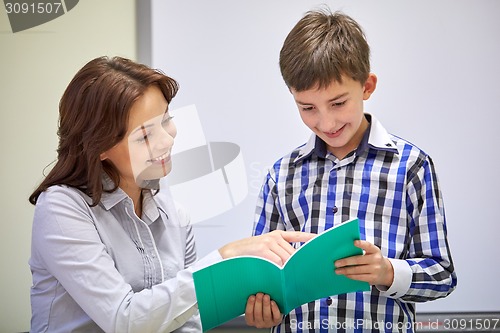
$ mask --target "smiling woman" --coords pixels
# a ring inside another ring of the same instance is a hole
[[[175,204],[167,189],[157,192],[159,180],[171,171],[170,154],[177,132],[167,107],[179,88],[176,81],[160,72],[126,59],[101,57],[88,62],[75,76],[68,86],[60,102],[58,159],[54,167],[30,197],[30,202],[36,205],[33,224],[31,257],[29,262],[32,273],[31,303],[32,307],[31,332],[172,332],[197,332],[201,330],[192,275],[193,271],[226,258],[241,255],[261,256],[280,264],[286,261],[294,249],[289,242],[302,242],[312,238],[313,234],[277,232],[263,236],[246,238],[228,244],[197,261],[193,233],[187,213]],[[248,302],[253,325],[272,326],[282,317],[276,304],[260,294]]]
[[[126,172],[118,169],[123,165],[106,158],[106,154],[125,148],[115,155],[117,159],[119,154],[126,152],[124,159],[128,157],[128,147],[119,144],[130,133],[129,124],[129,117],[131,118],[130,125],[135,127],[140,126],[139,122],[151,118],[151,114],[142,115],[140,111],[154,102],[158,103],[162,113],[166,110],[168,104],[178,91],[178,85],[176,81],[143,65],[136,64],[132,61],[120,58],[109,59],[105,58],[98,58],[91,61],[78,72],[68,86],[60,102],[60,110],[58,160],[53,169],[30,197],[30,202],[35,204],[39,195],[50,186],[62,183],[77,188],[92,198],[92,205],[97,205],[102,195],[101,173],[103,168],[115,185],[114,190],[118,187],[121,181],[127,181]],[[155,86],[158,91],[151,98],[150,86]]]
[[[142,188],[158,187],[158,179],[167,175],[171,169],[170,153],[176,134],[176,128],[168,113],[168,104],[160,88],[156,85],[150,85],[131,107],[128,122],[128,128],[125,136],[128,140],[123,140],[101,154],[99,159],[111,163],[113,167],[117,168],[120,175],[120,187],[132,198],[137,215],[141,216],[142,205],[140,200]]]

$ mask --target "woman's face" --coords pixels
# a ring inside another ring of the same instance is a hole
[[[160,89],[152,84],[132,106],[130,111],[127,134],[122,141],[101,155],[101,160],[110,160],[120,173],[120,186],[130,186],[134,184],[140,187],[147,187],[148,180],[157,180],[167,175],[171,170],[171,151],[177,131],[168,112],[168,104]]]

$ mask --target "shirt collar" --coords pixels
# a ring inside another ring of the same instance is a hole
[[[390,135],[378,120],[372,114],[365,113],[365,116],[369,123],[368,127],[364,134],[361,142],[356,150],[358,154],[371,148],[376,150],[392,152],[398,155],[398,150]],[[298,154],[294,161],[296,163],[314,154],[320,157],[325,158],[328,152],[326,148],[326,143],[313,133],[305,145],[299,147]]]
[[[111,178],[104,172],[101,177],[102,181],[103,189],[100,202],[103,207],[108,211],[120,202],[128,197],[126,193],[122,189],[118,187],[113,192],[107,192],[113,189],[115,185]]]
[[[121,202],[125,200],[130,199],[126,193],[122,189],[118,187],[112,192],[106,192],[106,190],[110,190],[114,187],[114,183],[108,175],[104,173],[102,177],[102,182],[104,191],[101,197],[101,203],[103,207],[108,211]],[[145,214],[151,222],[155,221],[159,216],[159,209],[162,209],[166,215],[166,212],[160,207],[162,206],[156,204],[155,200],[153,199],[153,195],[152,190],[148,189],[143,189],[143,206],[142,208],[144,216]]]
[[[396,145],[388,132],[383,126],[377,118],[370,114],[366,113],[365,116],[370,124],[367,130],[366,141],[362,142],[359,147],[359,152],[369,148],[381,151],[385,151],[390,152],[397,154],[399,153]]]

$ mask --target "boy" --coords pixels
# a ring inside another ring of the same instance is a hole
[[[375,90],[378,78],[370,72],[369,47],[361,27],[351,18],[341,13],[320,10],[308,12],[289,33],[280,52],[280,67],[282,75],[298,107],[301,118],[313,133],[308,142],[277,161],[269,171],[260,193],[257,207],[254,234],[259,235],[276,229],[321,232],[354,217],[360,220],[361,241],[356,241],[355,245],[364,250],[364,255],[347,258],[336,262],[336,274],[344,274],[350,278],[367,282],[372,285],[371,291],[337,295],[305,304],[286,315],[273,332],[313,332],[342,331],[353,332],[392,331],[413,332],[415,328],[415,302],[423,302],[447,296],[456,288],[456,277],[447,240],[443,202],[433,163],[429,155],[405,140],[389,134],[374,116],[363,112],[363,104]]]

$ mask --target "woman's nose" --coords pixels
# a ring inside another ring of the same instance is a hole
[[[159,131],[159,135],[157,144],[157,148],[160,149],[171,149],[174,143],[174,139],[177,133],[175,126],[176,125],[170,124],[165,128],[166,127],[162,127]]]

